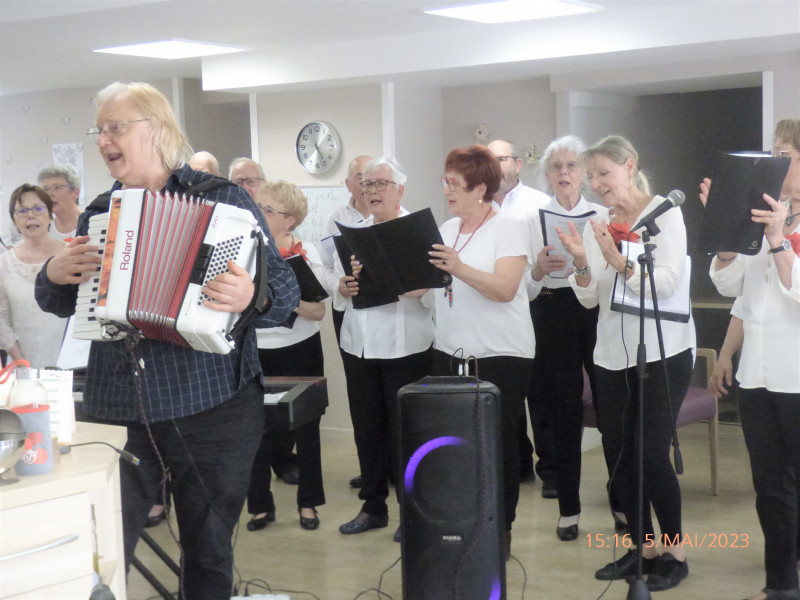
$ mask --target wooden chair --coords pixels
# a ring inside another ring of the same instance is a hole
[[[715,350],[706,348],[696,348],[697,358],[694,369],[692,381],[680,409],[677,421],[677,428],[700,421],[708,421],[708,426],[710,461],[711,489],[712,495],[719,495],[718,478],[718,405],[714,395],[708,391],[706,384],[709,376],[713,371],[716,365],[717,355]],[[597,415],[593,406],[588,377],[584,370],[584,387],[583,398],[585,427],[597,427]]]

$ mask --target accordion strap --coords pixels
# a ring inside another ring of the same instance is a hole
[[[232,340],[236,340],[243,336],[245,331],[250,323],[254,318],[267,310],[269,301],[268,292],[269,292],[268,281],[268,262],[264,248],[265,239],[263,234],[260,230],[254,233],[257,237],[257,249],[256,272],[254,280],[255,289],[253,298],[248,306],[241,314],[228,335]]]

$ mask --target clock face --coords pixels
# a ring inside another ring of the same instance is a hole
[[[320,174],[329,171],[337,162],[341,153],[341,143],[337,130],[331,125],[323,121],[309,123],[302,128],[297,136],[296,147],[297,158],[303,168],[311,174]]]

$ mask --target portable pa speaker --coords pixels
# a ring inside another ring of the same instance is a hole
[[[401,506],[403,599],[409,600],[505,600],[505,563],[502,552],[505,529],[502,514],[502,471],[500,467],[500,392],[494,385],[468,377],[428,377],[399,389],[401,454],[403,469],[403,492]]]

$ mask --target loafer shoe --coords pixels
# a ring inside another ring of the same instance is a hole
[[[689,571],[688,565],[686,561],[680,561],[670,554],[666,553],[655,559],[655,563],[651,569],[646,582],[647,586],[650,591],[662,591],[674,588],[688,575]]]
[[[353,477],[349,482],[349,486],[354,489],[358,489],[362,487],[362,477],[360,474],[359,476]]]
[[[166,520],[166,510],[158,515],[154,516],[148,516],[147,520],[145,524],[145,528],[150,528],[155,527],[162,523],[162,522]]]
[[[535,482],[536,478],[534,471],[532,469],[521,473],[520,478],[520,483]]]
[[[637,553],[632,549],[613,563],[609,563],[595,573],[595,578],[604,581],[624,579],[630,576],[635,576],[637,572]],[[657,562],[657,558],[648,559],[643,557],[643,565],[642,572],[646,575],[650,573]]]
[[[762,590],[765,595],[764,600],[795,600],[800,599],[800,589],[796,588],[787,590],[778,590],[767,588]],[[751,600],[749,599],[755,596],[752,596],[743,600]]]
[[[557,535],[560,540],[565,541],[572,541],[578,538],[578,525],[574,524],[566,527],[557,527]]]
[[[347,535],[362,533],[372,529],[383,528],[387,527],[388,523],[388,515],[371,515],[362,511],[352,520],[346,523],[342,524],[339,528],[340,533]]]
[[[315,530],[319,528],[320,522],[318,516],[317,510],[313,507],[314,514],[313,518],[304,517],[301,512],[301,508],[298,506],[298,512],[300,524],[301,528],[308,530]]]
[[[257,531],[265,529],[268,523],[276,521],[275,513],[274,509],[267,512],[265,516],[257,518],[253,516],[247,524],[247,531]]]

